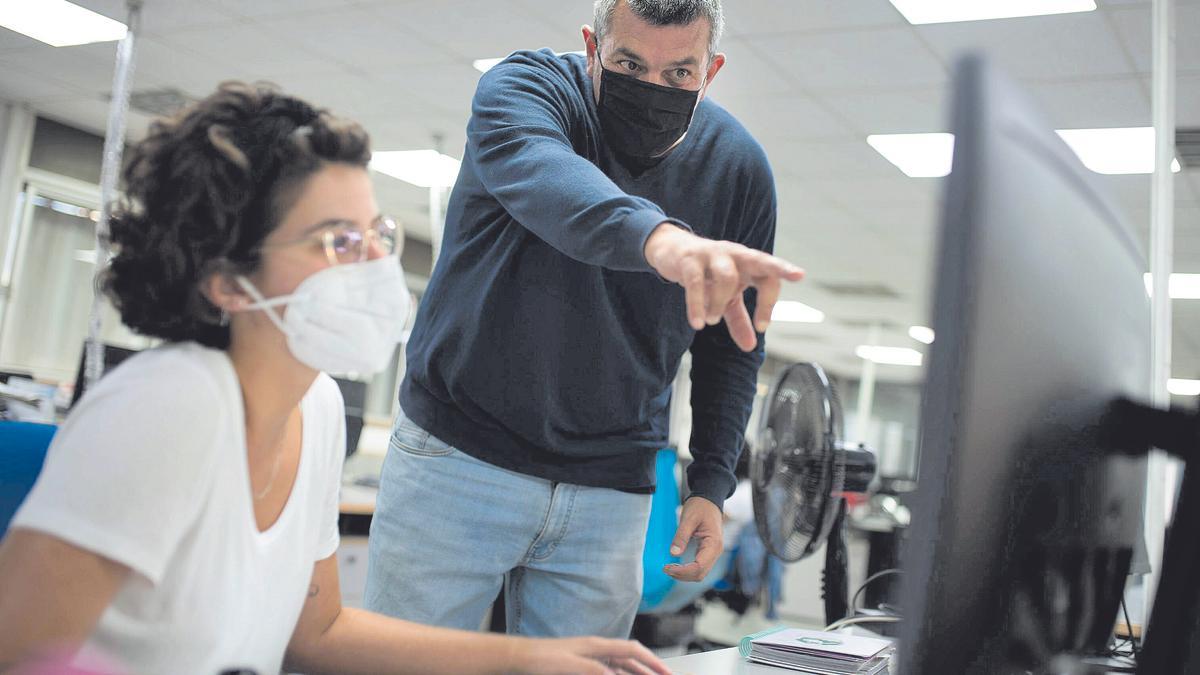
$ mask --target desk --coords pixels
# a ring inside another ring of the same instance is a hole
[[[664,659],[664,663],[677,675],[780,675],[788,673],[796,674],[797,671],[749,662],[742,657],[736,647],[708,652]]]

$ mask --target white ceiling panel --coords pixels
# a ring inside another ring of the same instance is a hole
[[[389,16],[382,16],[371,8],[349,7],[335,11],[279,16],[263,20],[273,35],[284,37],[291,44],[312,53],[358,70],[377,69],[393,69],[435,63],[444,63],[459,58],[444,48],[444,43],[433,35],[409,29]]]
[[[1131,8],[1111,11],[1111,20],[1121,38],[1128,47],[1138,72],[1149,73],[1152,67],[1152,30],[1150,5],[1142,5]],[[1175,18],[1176,34],[1176,69],[1180,72],[1188,71],[1200,73],[1200,3],[1190,3],[1177,5]]]
[[[1049,123],[1057,128],[1085,128],[1149,126],[1151,122],[1150,100],[1139,77],[1122,77],[1120,78],[1074,82],[1044,83],[1030,83],[1026,88],[1046,115]]]
[[[943,64],[924,45],[908,27],[835,33],[760,37],[753,41],[760,55],[777,64],[781,71],[793,74],[802,84],[813,89],[837,89],[902,88],[914,86],[945,84],[948,73]]]
[[[836,112],[864,138],[870,134],[931,132],[947,130],[948,126],[947,90],[945,86],[914,88],[898,91],[821,92],[819,98]]]
[[[472,59],[502,57],[516,50],[549,47],[559,52],[582,49],[582,39],[575,30],[568,33],[541,19],[537,12],[530,12],[523,6],[511,1],[461,0],[440,0],[436,2],[391,2],[368,5],[371,12],[387,23],[405,31],[433,37],[448,50],[460,56],[469,68]]]
[[[0,99],[16,102],[34,102],[77,97],[86,92],[51,77],[33,74],[21,68],[10,66],[0,53]]]
[[[893,177],[897,169],[866,143],[865,139],[852,138],[847,140],[815,141],[780,140],[772,143],[771,162],[775,170],[784,170],[792,177],[807,180],[813,179],[840,178],[852,180],[864,177]]]
[[[851,139],[855,137],[853,130],[822,106],[810,95],[743,97],[725,99],[714,96],[714,100],[718,101],[736,117],[760,141],[771,139]]]
[[[903,18],[887,0],[856,0],[849,2],[842,0],[788,0],[785,11],[777,0],[735,0],[725,3],[726,29],[729,34],[738,36],[827,31],[873,27],[897,27],[907,24]]]
[[[5,67],[30,76],[48,78],[78,91],[97,96],[111,90],[116,54],[115,43],[102,43],[59,48],[41,44],[22,50],[0,54],[0,61]],[[135,72],[135,82],[143,79]]]
[[[1133,74],[1133,65],[1122,49],[1115,33],[1101,12],[1081,13],[975,22],[924,25],[915,28],[936,53],[949,62],[968,51],[982,51],[993,58],[1014,77],[1033,80],[1047,80]]]
[[[307,46],[291,39],[287,34],[276,32],[268,26],[249,22],[218,28],[202,28],[172,33],[164,42],[168,45],[181,48],[228,70],[230,77],[238,79],[271,78],[291,74],[312,74],[323,73],[335,77],[345,72],[343,67],[308,50]]]
[[[732,98],[748,98],[767,95],[796,94],[799,89],[794,79],[785,72],[781,72],[775,64],[762,58],[748,39],[730,38],[722,42],[721,49],[726,55],[726,63],[710,85],[709,94],[720,100]]]
[[[230,25],[241,21],[238,15],[202,0],[147,0],[143,5],[141,20],[142,33],[146,35],[157,35],[183,29]],[[108,17],[124,23],[128,21],[127,1],[123,0],[71,0],[75,3]],[[257,0],[251,2],[237,3],[246,5],[259,4]]]

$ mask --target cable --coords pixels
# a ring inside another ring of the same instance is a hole
[[[825,632],[831,632],[846,626],[864,623],[896,623],[901,621],[901,617],[895,616],[856,616],[842,619],[831,624],[824,629]]]
[[[858,597],[868,584],[877,579],[890,574],[899,574],[903,571],[899,568],[890,568],[878,572],[868,577],[857,589],[852,597],[850,604],[850,614],[853,615],[858,611],[857,602]]]
[[[1136,640],[1133,634],[1133,627],[1130,620],[1125,601],[1124,595],[1122,592],[1121,606],[1124,617],[1129,640],[1132,649],[1135,663],[1139,654],[1139,649]]]

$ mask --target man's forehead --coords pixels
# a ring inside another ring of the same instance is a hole
[[[609,26],[609,35],[600,35],[601,39],[609,42],[612,49],[625,51],[646,60],[673,62],[699,61],[707,52],[711,26],[706,18],[700,17],[685,25],[654,25],[640,18],[624,3],[619,3]]]

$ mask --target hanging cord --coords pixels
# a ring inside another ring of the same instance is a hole
[[[104,372],[104,355],[100,339],[103,298],[99,290],[98,280],[108,264],[109,252],[109,224],[113,205],[116,199],[124,144],[134,61],[135,36],[140,32],[140,23],[143,0],[127,0],[126,6],[128,10],[127,33],[118,44],[110,107],[103,151],[100,185],[101,210],[96,228],[95,247],[96,252],[94,294],[90,315],[86,346],[85,387],[91,388]]]

